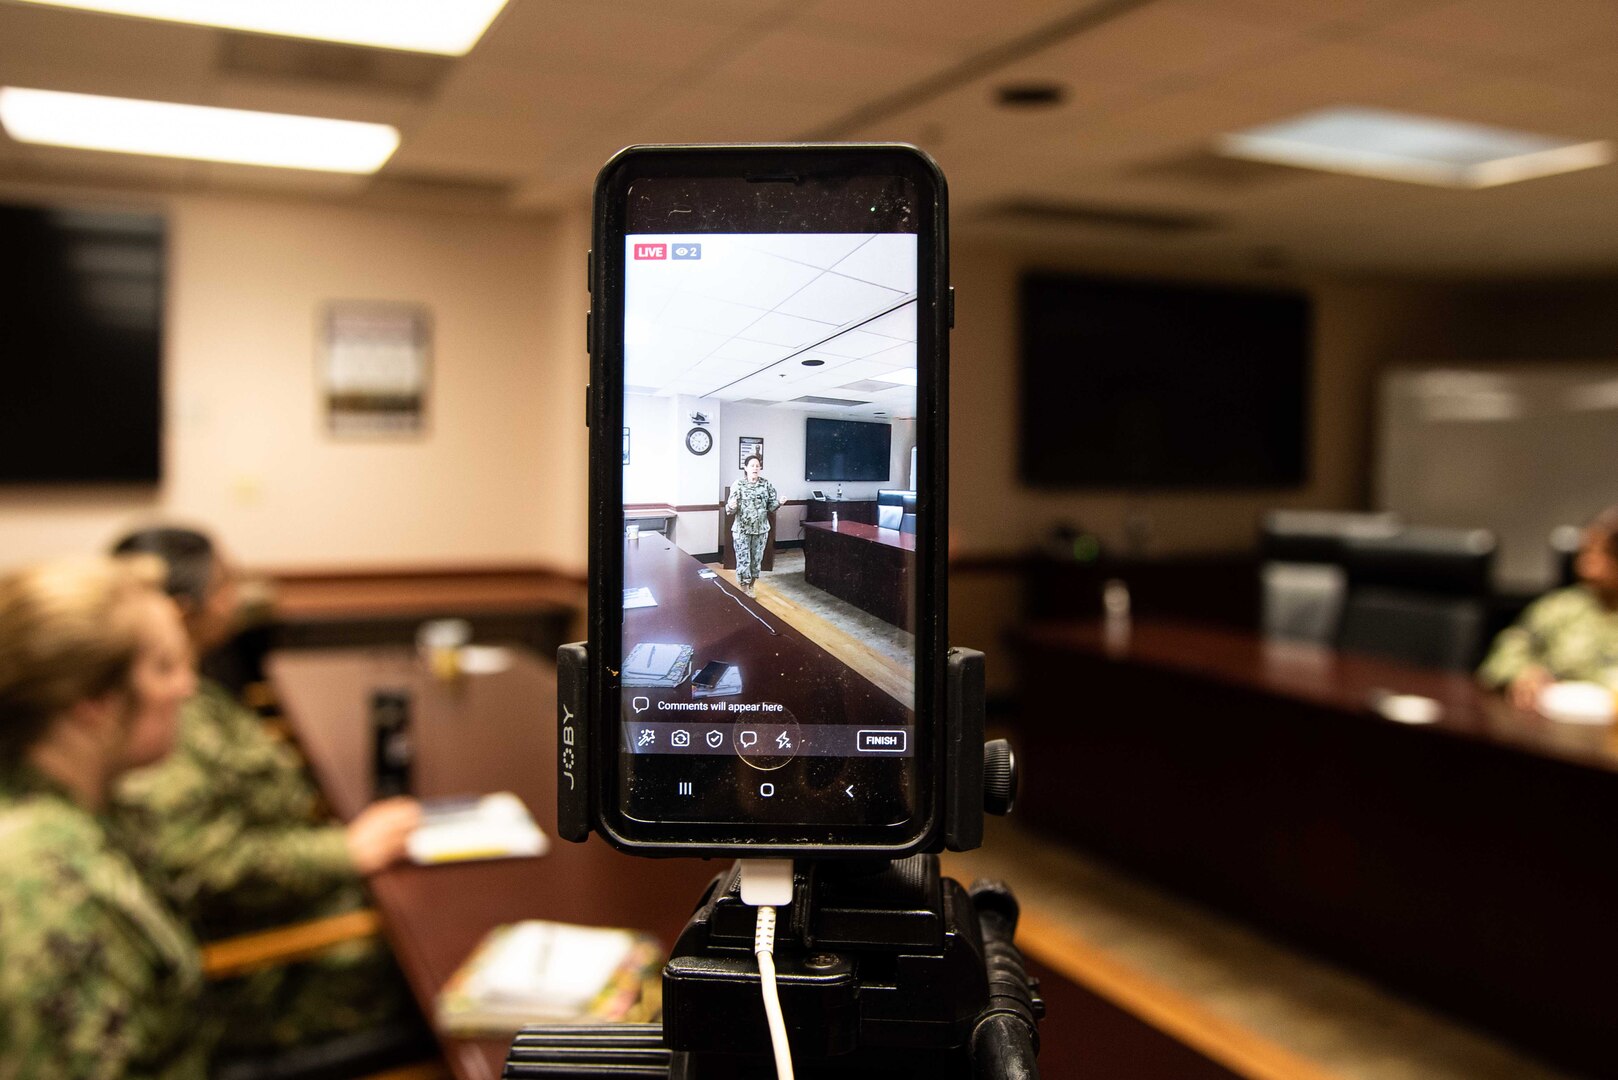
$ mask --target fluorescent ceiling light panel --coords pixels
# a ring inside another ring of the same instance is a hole
[[[458,56],[470,51],[508,0],[20,0],[25,3],[202,25],[206,26],[380,48]]]
[[[1483,188],[1603,165],[1614,160],[1614,147],[1609,141],[1572,141],[1498,128],[1372,108],[1336,107],[1220,137],[1218,146],[1226,156],[1377,178],[1470,189]]]
[[[399,146],[399,132],[390,125],[8,87],[0,88],[0,125],[16,141],[53,146],[252,165],[360,174],[375,173]]]

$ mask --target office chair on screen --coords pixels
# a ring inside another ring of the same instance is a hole
[[[1336,644],[1341,649],[1384,655],[1419,666],[1468,671],[1478,663],[1487,640],[1491,580],[1497,540],[1489,530],[1427,527],[1409,527],[1389,536],[1348,538],[1344,545],[1348,590]]]
[[[1266,638],[1330,646],[1336,639],[1347,589],[1347,577],[1343,568],[1345,543],[1349,537],[1383,537],[1395,534],[1401,525],[1394,514],[1279,510],[1266,514],[1260,529],[1262,609],[1263,627]]]

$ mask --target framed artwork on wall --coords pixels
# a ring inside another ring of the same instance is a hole
[[[739,445],[738,468],[745,469],[746,459],[756,454],[762,457],[764,448],[764,441],[762,437],[745,437],[739,437]]]
[[[625,426],[622,430],[622,464],[626,466],[630,464],[630,428]]]

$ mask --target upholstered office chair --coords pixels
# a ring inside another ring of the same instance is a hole
[[[1487,637],[1491,577],[1497,541],[1490,531],[1412,526],[1391,536],[1350,538],[1344,544],[1348,591],[1336,643],[1341,649],[1385,655],[1419,666],[1468,671],[1479,661]]]
[[[877,524],[879,528],[894,530],[899,530],[905,517],[902,505],[895,504],[891,505],[878,503],[877,512]]]
[[[1330,645],[1336,638],[1347,591],[1347,576],[1343,566],[1345,541],[1350,537],[1376,537],[1393,535],[1401,525],[1394,514],[1279,510],[1266,514],[1261,526],[1261,576],[1263,629],[1267,638]]]
[[[900,532],[913,534],[917,532],[918,515],[915,513],[906,513],[902,515],[900,527]]]

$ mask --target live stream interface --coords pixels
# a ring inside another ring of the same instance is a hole
[[[767,773],[795,759],[877,759],[913,756],[917,526],[917,237],[909,233],[633,235],[627,238],[623,492],[625,567],[622,628],[622,748],[633,755],[727,755]],[[772,795],[769,779],[757,777],[760,796]]]

